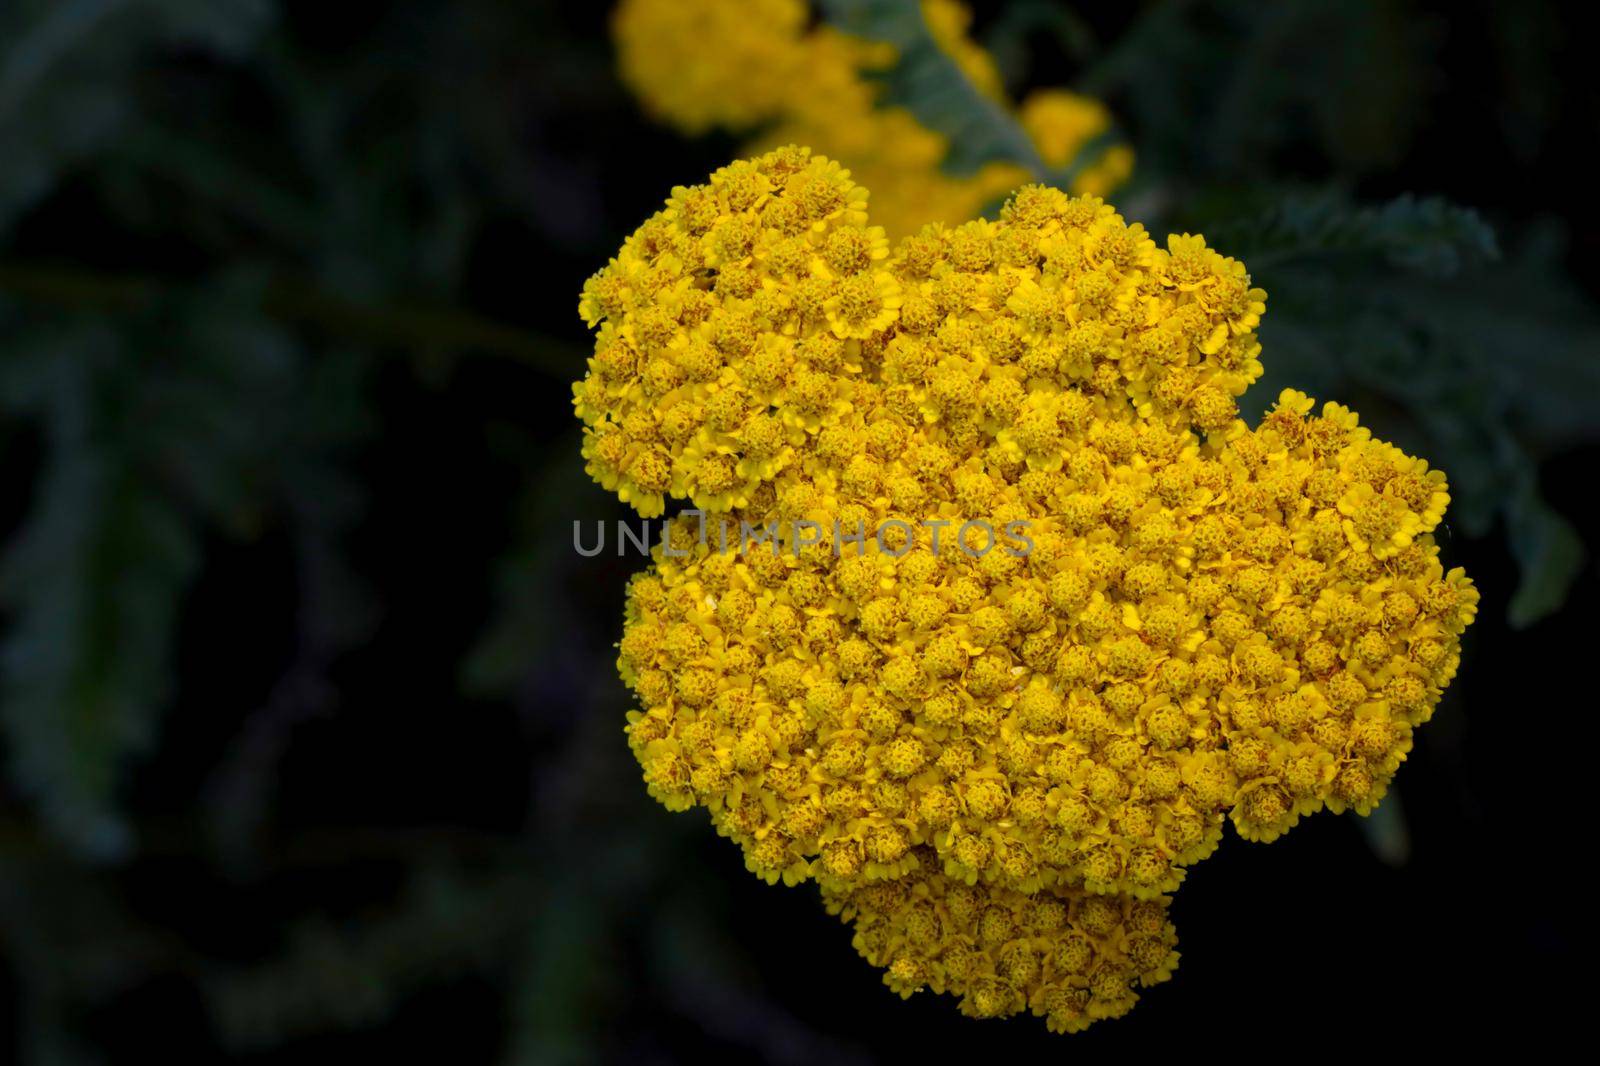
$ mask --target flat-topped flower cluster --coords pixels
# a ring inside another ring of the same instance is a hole
[[[1126,1012],[1140,987],[1168,978],[1178,958],[1166,905],[1189,867],[1214,851],[1229,820],[1246,839],[1270,841],[1322,807],[1366,813],[1378,802],[1455,672],[1478,594],[1460,569],[1444,570],[1432,535],[1450,498],[1443,474],[1365,431],[1352,411],[1287,390],[1254,429],[1237,418],[1236,398],[1262,373],[1256,331],[1266,299],[1242,266],[1187,234],[1159,244],[1100,200],[1031,185],[1016,192],[997,220],[926,228],[891,248],[846,169],[788,146],[719,170],[706,184],[678,190],[585,287],[580,310],[598,336],[588,376],[574,388],[591,476],[648,516],[672,500],[752,525],[805,522],[891,530],[838,553],[825,545],[706,546],[687,517],[669,523],[671,548],[631,582],[618,665],[639,703],[627,731],[651,794],[674,811],[700,805],[766,881],[815,882],[893,990],[950,992],[975,1017],[1031,1011],[1062,1032]],[[1028,553],[964,550],[948,532],[969,523],[1027,522]],[[928,522],[950,523],[936,552]]]

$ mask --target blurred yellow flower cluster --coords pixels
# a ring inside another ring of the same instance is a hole
[[[585,286],[579,309],[598,337],[587,377],[573,388],[590,474],[646,515],[662,515],[668,497],[703,510],[673,518],[649,568],[631,582],[618,666],[639,702],[627,732],[651,793],[672,810],[701,806],[766,881],[814,882],[894,991],[947,991],[974,1017],[1033,1011],[1059,1032],[1125,1013],[1140,987],[1168,978],[1178,957],[1166,905],[1190,866],[1213,852],[1229,819],[1246,839],[1270,841],[1319,808],[1367,812],[1378,802],[1455,672],[1478,594],[1460,569],[1444,571],[1432,535],[1450,498],[1443,475],[1365,431],[1350,410],[1287,390],[1255,429],[1238,419],[1235,400],[1261,374],[1256,329],[1266,305],[1242,265],[1187,234],[1158,243],[1099,199],[1031,185],[1016,192],[997,220],[929,226],[890,249],[849,170],[792,145],[718,170],[707,184],[680,189]]]
[[[741,133],[757,130],[750,154],[788,143],[805,144],[848,165],[859,182],[877,191],[882,206],[874,218],[895,240],[930,222],[957,223],[973,218],[1034,176],[1015,162],[990,162],[968,175],[954,176],[941,169],[951,149],[946,136],[926,128],[904,107],[883,106],[873,74],[894,65],[894,48],[848,36],[825,25],[811,27],[805,0],[623,0],[615,12],[614,29],[622,77],[653,115],[693,135],[718,127]],[[1110,125],[1110,116],[1099,102],[1057,88],[1031,92],[1016,114],[1045,164],[1062,168]],[[966,36],[971,14],[958,0],[922,0],[922,12],[931,34],[980,93],[1005,104],[1001,77],[990,55]],[[1104,196],[1127,179],[1134,163],[1127,145],[1113,145],[1077,174],[1074,192]]]
[[[810,14],[806,0],[622,0],[612,16],[621,76],[651,114],[695,136],[717,128],[744,130],[775,119],[787,110],[799,84],[811,77],[809,57],[799,43],[807,36]]]

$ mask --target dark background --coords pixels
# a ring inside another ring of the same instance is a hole
[[[1322,814],[1268,848],[1229,838],[1175,896],[1182,966],[1125,1019],[1059,1038],[1034,1019],[972,1023],[942,997],[894,998],[807,889],[767,888],[695,812],[672,817],[648,799],[620,732],[628,701],[612,667],[625,579],[640,560],[574,556],[570,522],[621,517],[621,506],[584,478],[568,390],[588,354],[577,291],[676,184],[698,180],[739,151],[733,136],[689,140],[648,121],[615,77],[604,4],[301,2],[0,3],[0,748],[0,1059],[47,1062],[397,1056],[471,1062],[860,1061],[1156,1052],[1255,1056],[1467,1050],[1513,1035],[1525,1052],[1561,1038],[1588,999],[1587,881],[1595,571],[1573,548],[1590,540],[1597,441],[1596,88],[1584,30],[1561,5],[1476,3],[1080,4],[1072,31],[1033,33],[1013,86],[1078,84],[1104,97],[1140,156],[1131,202],[1156,232],[1196,228],[1250,263],[1251,219],[1313,193],[1347,206],[1431,193],[1478,210],[1499,236],[1502,258],[1415,276],[1404,249],[1457,237],[1356,221],[1349,243],[1258,279],[1271,291],[1257,407],[1283,383],[1305,381],[1451,473],[1458,497],[1443,549],[1484,591],[1460,674],[1373,823]],[[977,4],[980,37],[1017,5]],[[1367,341],[1400,352],[1378,370],[1360,362]]]

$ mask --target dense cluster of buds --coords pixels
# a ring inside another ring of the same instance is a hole
[[[1287,390],[1254,429],[1237,418],[1236,398],[1262,373],[1256,332],[1265,304],[1242,265],[1186,234],[1158,243],[1099,199],[1032,185],[1018,190],[996,220],[927,227],[891,248],[849,171],[800,147],[785,147],[719,170],[706,184],[680,189],[585,286],[580,311],[598,335],[587,377],[574,388],[590,474],[645,515],[662,514],[669,499],[690,504],[629,590],[619,670],[638,700],[627,733],[651,793],[672,810],[702,806],[762,879],[815,883],[895,991],[948,991],[975,1017],[1032,1011],[1063,1032],[1127,1011],[1141,986],[1167,978],[1177,960],[1166,905],[1190,866],[1214,851],[1229,820],[1246,839],[1270,841],[1320,808],[1368,812],[1380,799],[1453,675],[1478,594],[1460,569],[1444,571],[1432,535],[1449,500],[1444,475],[1365,431],[1350,410]],[[774,529],[754,541],[725,529]]]

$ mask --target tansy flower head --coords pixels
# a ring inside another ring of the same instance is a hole
[[[1381,799],[1456,671],[1478,595],[1461,570],[1444,571],[1432,534],[1450,497],[1444,475],[1367,433],[1352,412],[1287,389],[1254,430],[1234,417],[1233,399],[1259,370],[1254,337],[1264,299],[1240,264],[1189,235],[1157,245],[1100,200],[1032,186],[1017,191],[997,222],[925,229],[884,256],[850,173],[801,149],[784,147],[680,191],[585,288],[579,310],[596,330],[596,354],[574,394],[592,476],[647,514],[686,499],[739,527],[775,531],[763,540],[700,538],[685,517],[628,596],[618,669],[640,703],[626,730],[651,794],[673,810],[703,805],[761,878],[815,883],[895,993],[946,992],[976,1018],[1032,1011],[1063,1032],[1127,1012],[1139,987],[1168,978],[1176,959],[1166,900],[1231,825],[1245,839],[1270,842],[1319,809],[1370,811]],[[801,544],[799,518],[828,533],[827,542]]]

